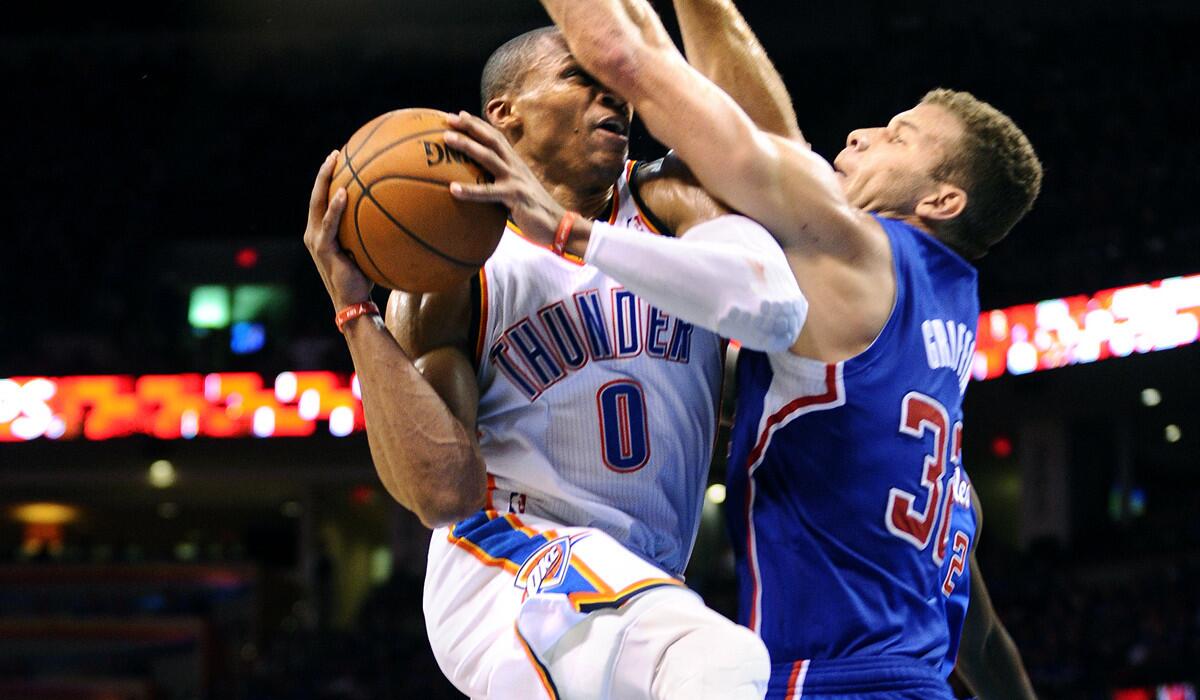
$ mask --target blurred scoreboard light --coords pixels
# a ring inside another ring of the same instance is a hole
[[[284,372],[272,379],[255,373],[226,373],[131,376],[127,375],[0,378],[0,442],[39,440],[102,440],[138,435],[167,439],[309,436],[320,430],[339,437],[364,430],[361,392],[356,376],[314,371]],[[990,311],[981,314],[977,330],[973,377],[980,380],[1045,370],[1179,347],[1200,340],[1200,274]],[[214,310],[196,313],[202,323],[247,322],[246,317],[277,310],[288,302],[278,288],[248,286],[232,299],[216,294],[211,300]],[[265,340],[248,327],[235,341],[234,351],[253,352]],[[237,308],[224,315],[229,304]]]
[[[65,440],[104,440],[144,434],[161,439],[268,437],[307,437],[322,431],[341,437],[363,430],[364,422],[361,402],[352,389],[352,376],[330,372],[285,372],[272,380],[255,373],[232,373],[125,376],[23,377],[0,379],[0,442],[17,442],[38,439]]]
[[[261,351],[266,343],[266,330],[263,324],[249,321],[239,321],[232,325],[230,333],[230,349],[233,354],[240,355],[252,354]]]
[[[1182,683],[1164,684],[1153,686],[1126,688],[1114,690],[1111,695],[1112,700],[1197,700],[1197,689],[1192,683]]]
[[[1102,291],[1090,296],[1081,295],[984,312],[979,319],[973,377],[978,380],[990,379],[1005,375],[1017,375],[1183,346],[1200,340],[1200,274]]]

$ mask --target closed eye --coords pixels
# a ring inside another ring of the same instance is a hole
[[[568,67],[559,75],[562,79],[576,79],[588,86],[596,81],[592,76],[582,69],[576,66]]]

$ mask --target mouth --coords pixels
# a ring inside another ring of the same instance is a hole
[[[623,139],[628,139],[629,123],[625,120],[616,116],[610,116],[598,122],[595,126],[596,130],[607,132]]]

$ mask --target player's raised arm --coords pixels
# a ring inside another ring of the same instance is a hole
[[[807,317],[808,303],[796,282],[782,248],[762,226],[746,217],[730,215],[698,187],[681,183],[681,174],[656,173],[643,194],[660,207],[656,209],[683,237],[655,236],[599,221],[592,222],[564,209],[548,193],[504,137],[487,122],[464,112],[449,119],[454,131],[444,134],[445,142],[467,154],[493,175],[495,182],[473,185],[459,182],[450,186],[455,196],[466,201],[492,201],[504,204],[523,231],[558,240],[555,245],[563,246],[572,238],[589,240],[583,259],[622,282],[626,288],[668,313],[758,350],[784,351],[794,345]],[[690,284],[677,284],[683,278]]]
[[[483,506],[486,489],[485,468],[473,435],[477,390],[468,360],[466,377],[470,384],[463,379],[462,363],[444,343],[429,342],[415,365],[376,312],[360,313],[342,326],[360,383],[369,443],[376,470],[390,495],[420,518],[428,528],[460,520]],[[335,236],[347,202],[344,190],[329,197],[329,183],[335,155],[331,154],[322,166],[313,185],[305,241],[337,312],[368,301],[372,284],[339,247]],[[422,375],[422,370],[442,385],[438,391]],[[418,333],[409,327],[407,336],[416,337]]]
[[[687,62],[670,41],[660,21],[644,0],[541,0],[563,34],[578,61],[604,83],[632,101],[653,136],[676,151],[706,189],[737,210],[763,223],[783,244],[804,243],[807,248],[831,251],[846,259],[856,256],[874,222],[847,202],[831,165],[804,145],[760,130],[734,100]]]
[[[673,0],[688,62],[732,97],[762,130],[796,140],[803,140],[791,99],[780,75],[756,36],[731,0]]]

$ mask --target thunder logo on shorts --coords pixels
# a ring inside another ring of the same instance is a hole
[[[614,590],[578,557],[572,557],[572,546],[591,535],[587,532],[559,536],[554,529],[538,532],[528,527],[514,514],[501,515],[495,511],[485,510],[450,527],[448,539],[457,546],[467,550],[484,564],[502,567],[514,574],[514,586],[525,590],[524,597],[543,592],[565,594],[578,612],[585,613],[602,608],[619,607],[636,595],[657,586],[682,584],[673,579],[647,579],[620,590]]]

